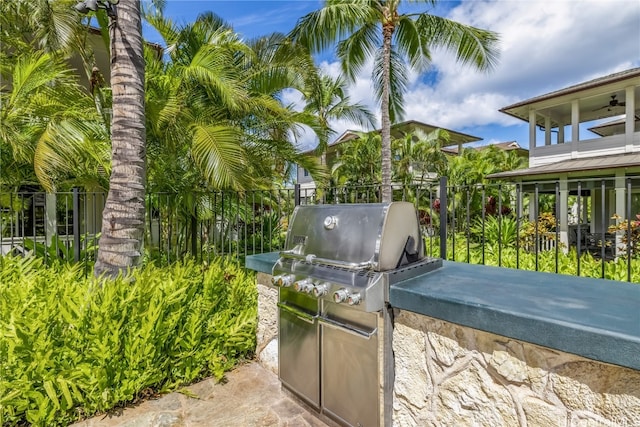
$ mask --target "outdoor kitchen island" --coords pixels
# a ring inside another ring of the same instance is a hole
[[[394,313],[392,337],[393,360],[392,426],[640,426],[640,285],[596,279],[591,279],[449,262],[444,262],[441,268],[390,286],[388,298]],[[278,368],[273,362],[277,352],[277,290],[271,286],[271,271],[280,254],[270,253],[247,257],[246,267],[258,271],[259,317],[257,358],[273,370]]]

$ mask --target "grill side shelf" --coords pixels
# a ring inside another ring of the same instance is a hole
[[[401,267],[395,270],[385,272],[386,276],[387,276],[389,285],[401,282],[427,273],[442,267],[442,259],[436,258],[431,258],[427,257],[418,262]]]

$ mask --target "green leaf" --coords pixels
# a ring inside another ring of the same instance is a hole
[[[52,401],[56,409],[60,409],[60,403],[57,396],[55,389],[52,382],[50,380],[46,380],[43,382],[43,386],[49,399]]]

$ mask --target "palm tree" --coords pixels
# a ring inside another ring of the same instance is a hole
[[[41,185],[46,191],[51,192],[73,185],[82,186],[91,191],[107,187],[100,171],[108,170],[108,156],[106,152],[108,136],[90,96],[77,82],[77,78],[60,57],[40,51],[21,54],[11,66],[3,68],[2,72],[7,79],[11,76],[11,85],[0,89],[0,151],[2,155],[0,184],[16,190],[23,185]]]
[[[82,26],[78,14],[72,9],[73,0],[56,1],[44,0],[17,0],[0,3],[0,124],[0,162],[2,183],[16,189],[23,185],[39,185],[49,192],[80,185],[90,191],[108,188],[104,173],[109,171],[107,147],[109,139],[104,120],[97,115],[89,94],[78,83],[78,77],[67,61],[76,52],[85,57],[87,29]]]
[[[371,186],[379,181],[380,171],[380,150],[381,138],[379,133],[359,133],[357,138],[353,140],[343,144],[338,154],[338,161],[332,166],[332,175],[334,179],[339,186]]]
[[[102,228],[97,259],[94,269],[95,276],[113,277],[130,268],[137,266],[141,260],[141,254],[145,220],[146,138],[145,126],[144,77],[145,69],[139,0],[122,0],[117,7],[117,17],[110,18],[111,54],[112,117],[111,134],[112,151],[109,189],[102,219]]]
[[[305,104],[304,111],[317,117],[320,125],[326,131],[319,134],[319,143],[316,149],[316,153],[321,155],[325,154],[328,144],[329,137],[335,133],[331,127],[331,121],[342,120],[348,120],[364,128],[375,127],[375,119],[373,115],[366,106],[359,103],[352,103],[349,96],[346,93],[346,83],[343,77],[332,78],[331,76],[320,74],[319,78],[311,82],[303,94]]]
[[[442,149],[442,144],[449,141],[449,133],[441,128],[428,133],[418,130],[414,133],[408,134],[403,138],[392,141],[392,148],[394,156],[397,160],[394,164],[394,180],[401,182],[406,186],[413,183],[421,185],[428,181],[445,174],[447,162],[447,158]]]
[[[274,34],[244,43],[223,20],[210,12],[201,15],[192,23],[181,28],[159,14],[147,16],[148,20],[159,32],[168,47],[169,61],[147,56],[147,91],[149,142],[150,155],[154,160],[150,166],[150,184],[154,191],[211,190],[243,190],[271,187],[274,181],[283,181],[287,176],[286,165],[299,162],[319,175],[320,169],[311,157],[301,155],[289,140],[298,125],[305,124],[315,129],[319,127],[310,114],[296,112],[280,103],[279,96],[284,89],[292,87],[302,91],[306,81],[301,77],[312,64],[312,59],[303,57],[288,44],[282,35]],[[179,179],[167,179],[172,175]]]
[[[75,38],[82,29],[77,15],[71,7],[73,0],[52,1],[48,0],[12,0],[0,2],[0,50],[14,55],[30,50],[39,50],[61,56],[67,56],[75,46]]]
[[[418,13],[400,13],[400,6],[410,1],[392,0],[326,0],[323,8],[307,15],[300,20],[291,34],[293,38],[307,46],[314,53],[327,48],[338,42],[337,53],[345,73],[352,80],[363,67],[369,58],[375,60],[372,79],[381,107],[382,163],[382,201],[391,201],[391,123],[401,118],[403,112],[402,103],[407,81],[406,72],[409,67],[419,71],[425,70],[431,63],[431,48],[443,48],[454,53],[462,64],[472,64],[480,70],[489,70],[496,61],[496,45],[498,38],[495,33],[470,26],[424,12]],[[417,0],[413,3],[437,4],[437,0]]]
[[[147,55],[147,133],[149,159],[148,184],[152,192],[166,192],[178,194],[173,202],[185,232],[192,236],[196,234],[192,224],[216,217],[210,191],[233,191],[242,194],[248,190],[272,187],[287,180],[289,166],[297,162],[321,178],[319,165],[313,156],[300,154],[290,140],[303,123],[317,131],[319,127],[315,118],[309,113],[295,111],[281,103],[281,93],[290,87],[300,91],[315,77],[309,71],[315,70],[311,56],[289,42],[280,34],[271,34],[254,40],[242,41],[229,25],[213,13],[205,13],[187,25],[175,25],[158,11],[146,18],[158,31],[167,46],[167,56],[163,58]]]

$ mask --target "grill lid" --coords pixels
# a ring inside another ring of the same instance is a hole
[[[282,257],[303,259],[308,262],[334,265],[351,269],[371,269],[377,271],[390,270],[423,258],[424,252],[417,213],[414,206],[407,202],[393,202],[391,203],[324,205],[308,205],[296,207],[293,213],[288,232]]]

